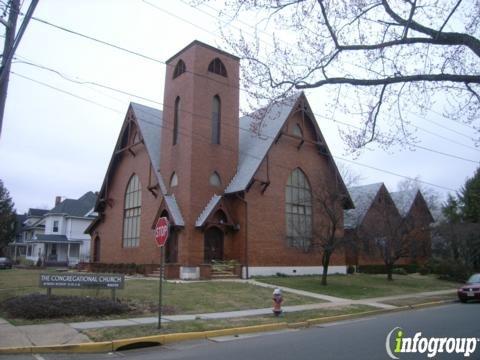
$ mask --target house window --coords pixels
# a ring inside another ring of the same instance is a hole
[[[28,246],[27,247],[27,255],[28,257],[32,256],[32,246],[30,245]]]
[[[125,195],[124,213],[123,230],[123,247],[135,247],[139,246],[140,234],[141,200],[141,184],[137,175],[133,175],[129,181]]]
[[[175,101],[174,111],[174,115],[173,134],[173,145],[176,145],[178,140],[178,133],[179,111],[180,101],[180,97],[177,97]]]
[[[221,180],[219,175],[215,170],[211,175],[209,181],[210,185],[217,187],[220,187],[221,185]]]
[[[218,95],[217,95],[213,97],[212,110],[212,144],[220,144],[220,129],[221,109],[221,104],[220,99]]]
[[[51,230],[55,233],[59,231],[59,222],[60,221],[57,220],[53,221],[53,230]]]
[[[225,67],[223,63],[219,58],[215,58],[215,59],[211,61],[208,67],[208,71],[222,76],[225,77],[227,77],[227,72]]]
[[[186,71],[186,66],[183,60],[180,59],[177,63],[175,67],[173,77],[174,79]]]
[[[296,136],[301,138],[303,137],[303,133],[301,128],[299,124],[295,124],[295,125],[292,130],[292,134]]]
[[[174,172],[171,177],[170,182],[170,186],[171,188],[174,187],[178,186],[178,177],[176,173]]]
[[[296,168],[290,175],[285,189],[286,209],[286,225],[288,245],[306,251],[310,249],[312,238],[312,198],[310,186],[306,177],[302,170]]]

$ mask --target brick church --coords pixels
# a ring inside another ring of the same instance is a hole
[[[194,279],[211,277],[212,264],[224,261],[234,264],[238,275],[245,277],[256,275],[289,274],[320,274],[323,254],[314,246],[315,240],[328,226],[327,217],[315,198],[316,191],[341,191],[344,195],[334,208],[343,217],[343,210],[354,207],[304,94],[300,93],[286,101],[260,110],[250,116],[239,117],[239,58],[195,40],[167,61],[163,111],[134,103],[130,104],[106,173],[96,206],[99,217],[88,229],[92,239],[92,261],[104,263],[132,263],[158,266],[160,253],[154,241],[153,228],[159,216],[167,216],[171,224],[171,234],[165,249],[166,275],[170,278]],[[330,261],[330,272],[345,272],[345,254],[339,250]],[[343,237],[343,221],[336,234]]]

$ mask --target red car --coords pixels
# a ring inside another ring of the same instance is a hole
[[[469,300],[480,300],[480,274],[478,273],[473,275],[472,275],[466,283],[465,285],[458,289],[457,293],[459,298],[461,302],[466,302]]]

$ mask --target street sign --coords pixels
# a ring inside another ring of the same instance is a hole
[[[167,240],[169,233],[169,222],[167,218],[165,217],[160,217],[157,222],[155,229],[155,239],[158,247],[163,247],[165,244]]]

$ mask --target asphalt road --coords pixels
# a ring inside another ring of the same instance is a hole
[[[343,359],[389,359],[386,349],[386,336],[396,327],[401,327],[405,334],[403,338],[413,338],[416,332],[422,332],[422,337],[429,338],[434,337],[475,338],[475,344],[472,340],[471,346],[475,346],[475,350],[468,358],[461,354],[437,354],[433,359],[480,359],[480,325],[480,303],[461,304],[456,303],[439,307],[393,313],[349,321],[334,323],[306,329],[285,331],[285,332],[238,337],[229,337],[200,341],[173,344],[166,346],[141,349],[105,354],[53,354],[0,356],[0,359],[25,360],[44,360],[76,359],[80,360],[105,359],[159,360],[168,359],[187,359],[204,360],[225,359],[229,360],[272,359],[278,360],[289,359],[326,359],[330,360]],[[401,359],[428,359],[427,354],[397,353],[396,356]],[[396,331],[392,338],[392,345],[395,339]]]

